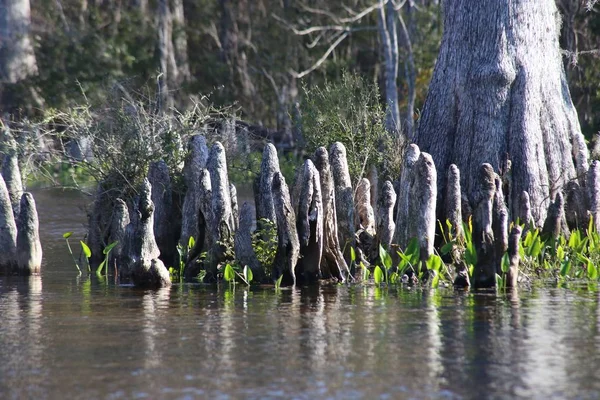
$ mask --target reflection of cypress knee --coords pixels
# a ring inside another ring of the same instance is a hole
[[[321,192],[321,186],[319,174],[311,160],[305,160],[303,167],[301,189],[298,204],[296,223],[300,246],[300,258],[295,272],[297,280],[307,282],[315,281],[321,277],[320,267],[323,250],[323,208]]]
[[[272,274],[272,278],[276,280],[283,275],[282,284],[287,285],[295,285],[295,269],[298,262],[299,254],[299,241],[296,229],[296,220],[290,199],[288,187],[282,174],[278,172],[274,175],[272,188],[273,192],[274,206],[276,215],[278,243]]]
[[[512,288],[516,288],[518,284],[519,263],[520,259],[519,250],[519,244],[521,236],[522,230],[521,226],[515,225],[512,230],[508,242],[509,270],[506,277],[506,286]]]
[[[17,249],[18,271],[18,275],[26,275],[39,274],[41,269],[42,255],[42,249],[39,234],[39,222],[35,202],[32,195],[26,192],[22,195],[19,208],[20,212],[17,227]]]
[[[338,228],[336,210],[336,205],[334,184],[329,162],[329,156],[327,150],[323,147],[319,147],[315,153],[315,165],[319,173],[320,179],[323,210],[323,254],[320,267],[323,279],[334,278],[343,281],[349,277],[350,271],[341,251],[338,235]]]
[[[11,273],[17,265],[16,254],[17,234],[17,230],[9,193],[2,175],[0,175],[0,273]]]

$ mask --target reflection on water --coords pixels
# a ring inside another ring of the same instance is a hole
[[[67,230],[58,202],[42,203],[39,218],[47,225],[42,231],[46,262],[42,276],[28,278],[0,277],[0,399],[43,398],[107,398],[111,399],[154,398],[341,398],[599,398],[600,336],[599,292],[596,287],[539,287],[517,293],[499,294],[359,286],[318,286],[276,290],[270,287],[179,285],[157,291],[140,290],[98,281],[95,277],[77,277],[60,235]],[[69,210],[77,210],[77,196],[68,203]]]

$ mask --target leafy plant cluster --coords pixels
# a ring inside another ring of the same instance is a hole
[[[393,177],[399,176],[401,162],[400,155],[403,154],[401,139],[393,139],[384,127],[385,112],[379,100],[380,95],[376,86],[369,84],[357,74],[344,73],[340,81],[310,88],[304,86],[304,99],[302,105],[303,135],[308,152],[313,152],[320,146],[328,146],[338,141],[345,144],[350,174],[356,180],[363,176],[371,165],[378,166],[387,175]]]

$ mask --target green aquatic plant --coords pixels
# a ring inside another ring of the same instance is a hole
[[[109,244],[105,249],[104,247],[103,253],[105,257],[103,261],[101,263],[96,271],[96,273],[98,277],[102,277],[102,272],[105,268],[105,275],[108,276],[108,267],[109,257],[111,252],[118,243],[118,241],[116,241]],[[88,259],[91,255],[91,251],[90,250],[89,254]],[[86,255],[87,257],[87,252]]]
[[[183,282],[185,268],[189,253],[195,246],[195,240],[193,236],[190,236],[186,247],[183,247],[179,242],[176,248],[178,253],[179,263],[178,270],[173,267],[169,267],[169,272],[172,283],[176,281]],[[207,254],[202,252],[200,259],[204,258],[201,256]]]
[[[266,218],[262,218],[257,221],[257,229],[252,235],[252,246],[258,260],[263,268],[264,276],[269,277],[271,274],[272,267],[275,259],[277,248],[277,229],[274,222]]]

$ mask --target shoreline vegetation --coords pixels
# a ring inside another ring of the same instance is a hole
[[[453,164],[447,171],[437,171],[432,157],[417,146],[391,137],[382,124],[386,116],[379,104],[377,90],[349,74],[341,84],[305,91],[308,99],[302,121],[304,143],[283,146],[264,128],[254,127],[221,110],[199,103],[190,112],[165,114],[155,110],[152,105],[117,97],[102,107],[83,106],[63,112],[52,111],[39,123],[23,123],[2,134],[2,164],[13,220],[19,222],[20,165],[27,186],[35,175],[55,185],[66,178],[72,182],[65,186],[95,193],[88,212],[88,234],[81,243],[85,261],[80,265],[99,276],[115,273],[120,282],[150,287],[168,286],[171,282],[222,281],[284,285],[303,284],[317,281],[354,282],[370,280],[376,283],[484,288],[489,287],[508,288],[529,284],[537,278],[598,280],[599,248],[600,164],[594,160],[585,177],[585,188],[574,181],[552,199],[544,224],[535,225],[527,192],[522,193],[517,215],[510,215],[506,202],[511,187],[510,170],[499,172],[483,163],[478,170],[479,188],[471,199],[461,188],[460,170]],[[253,186],[254,202],[238,203],[237,186]],[[9,165],[19,177],[6,179]],[[8,273],[21,273],[10,260]]]

